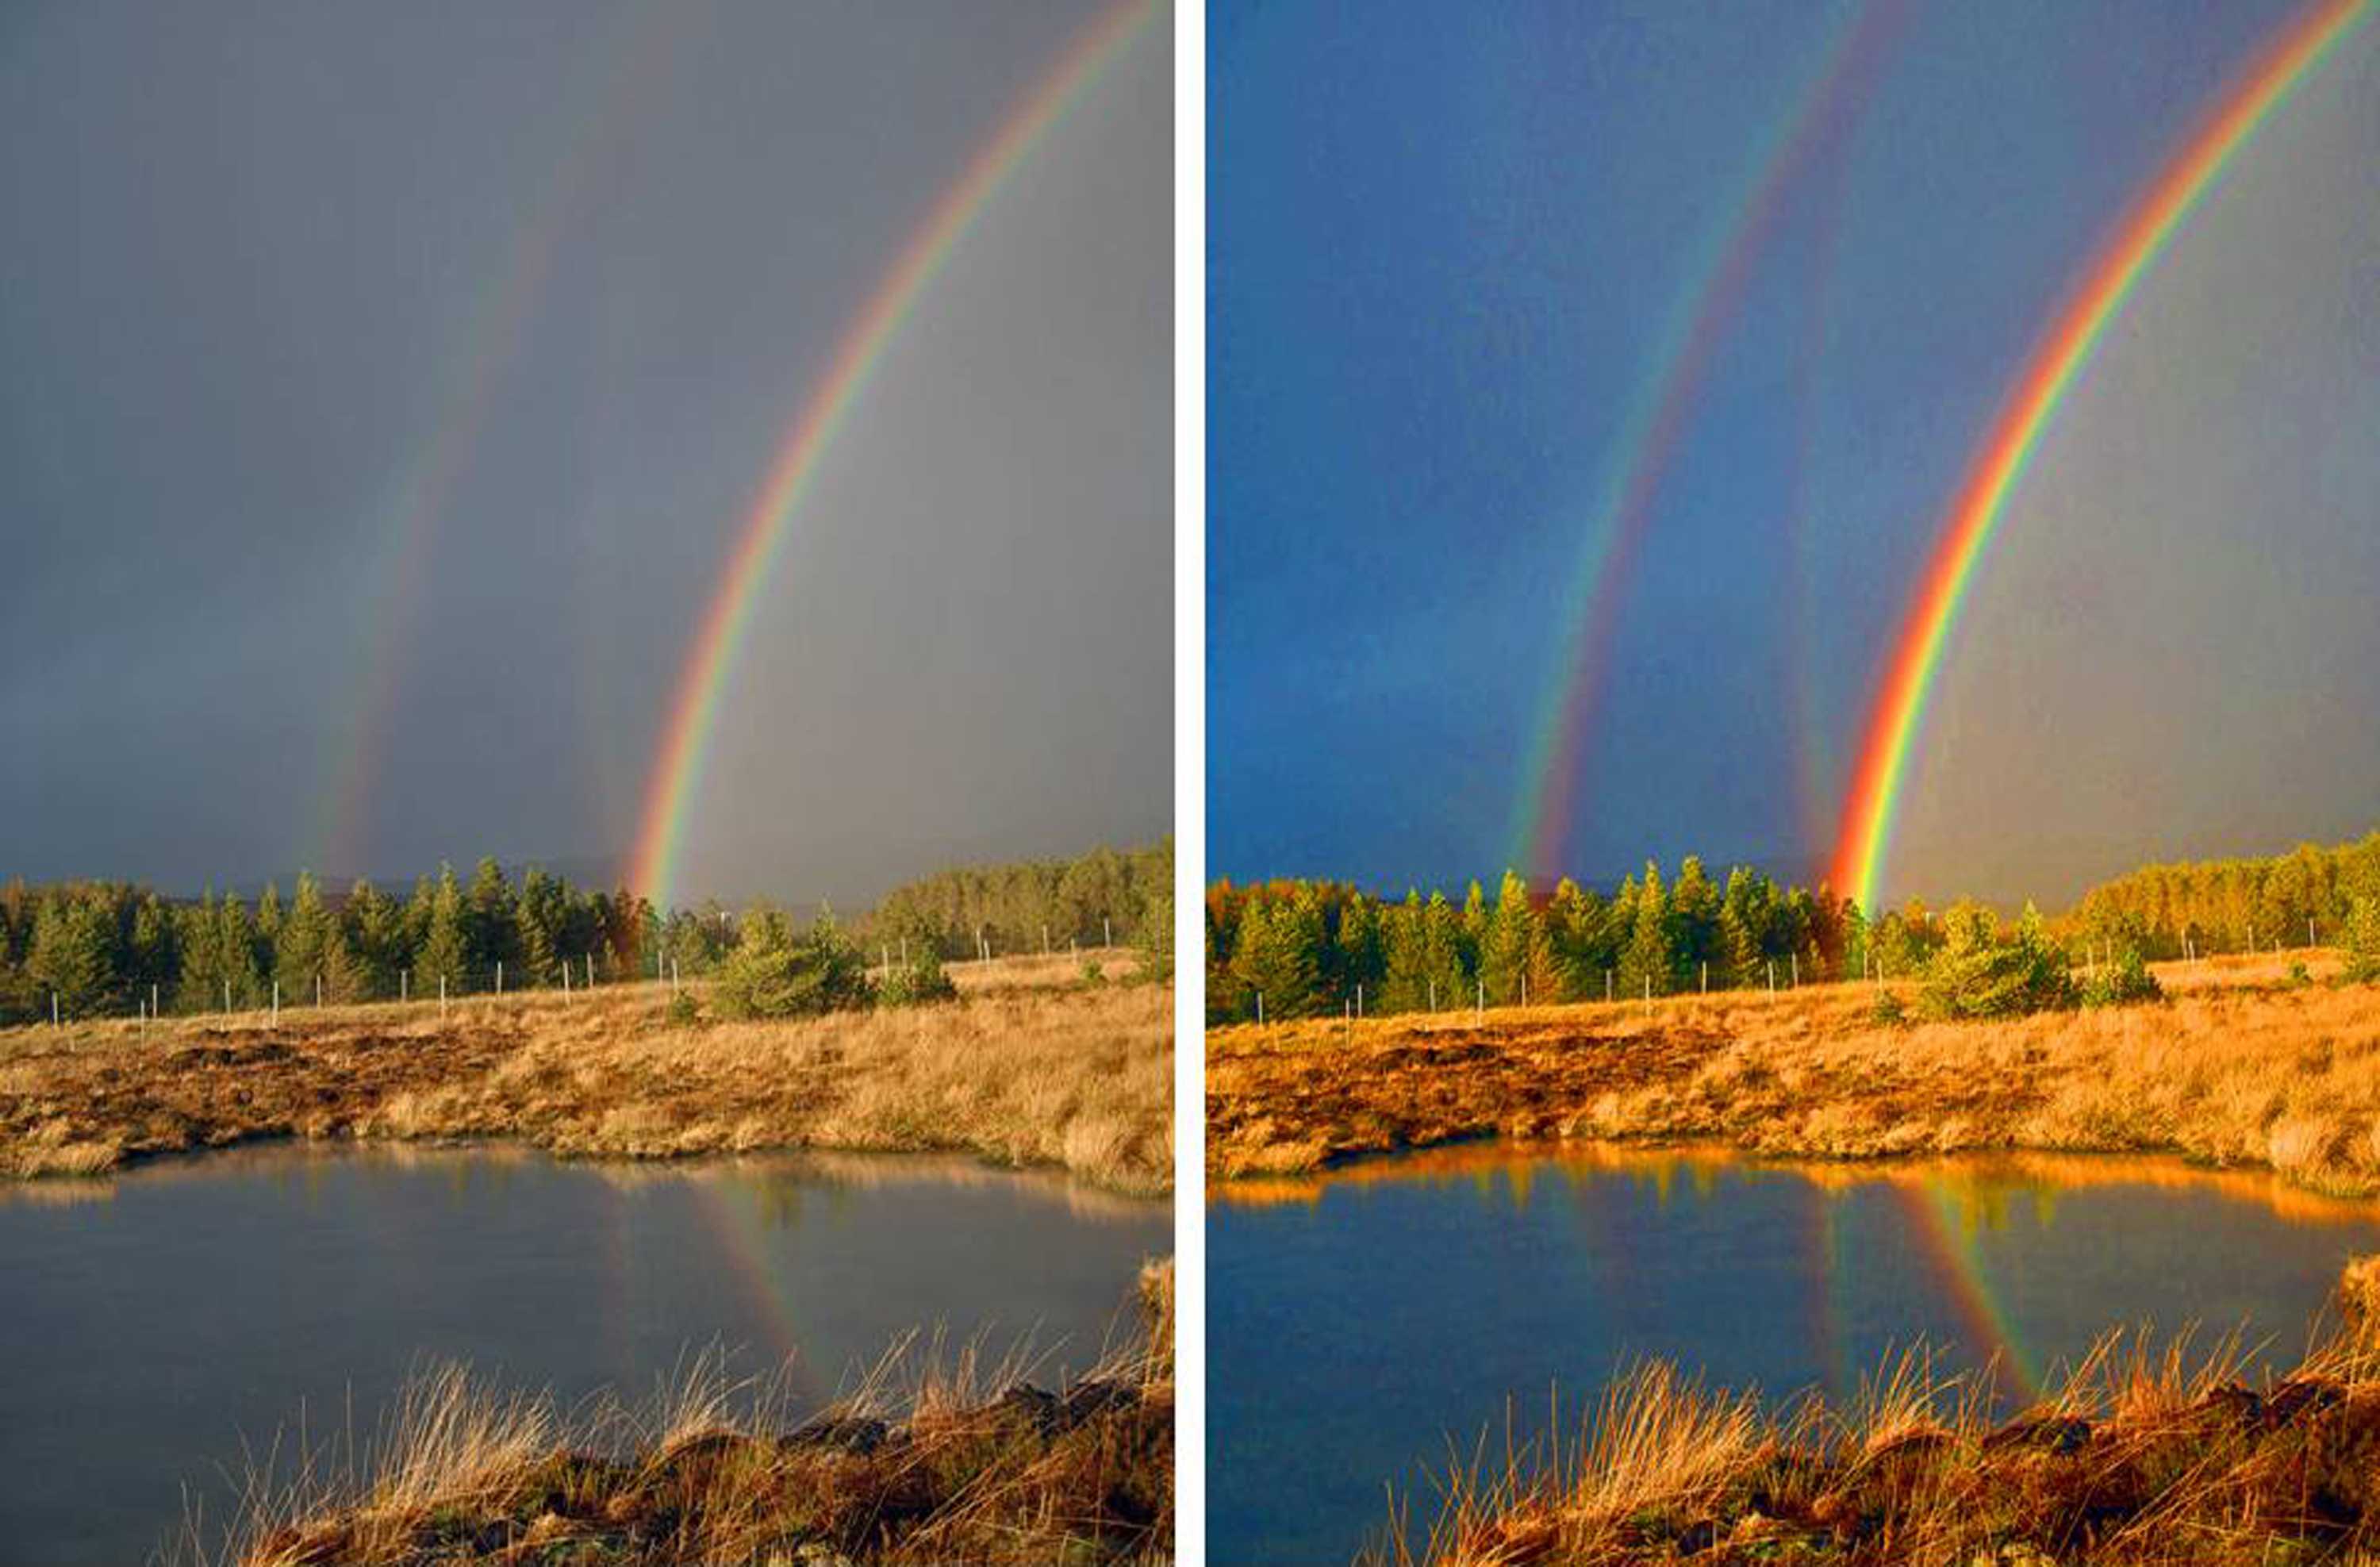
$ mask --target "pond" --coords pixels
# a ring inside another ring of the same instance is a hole
[[[1426,1532],[1452,1444],[1470,1453],[1479,1438],[1543,1430],[1549,1394],[1560,1391],[1563,1434],[1624,1363],[1665,1357],[1714,1384],[1847,1394],[1890,1353],[1925,1342],[1944,1371],[1996,1366],[2002,1393],[2019,1398],[2113,1326],[2196,1327],[2202,1340],[2239,1328],[2279,1367],[2304,1350],[2349,1256],[2380,1249],[2380,1206],[2314,1197],[2260,1175],[2196,1171],[2172,1161],[2083,1157],[1994,1157],[1891,1165],[1764,1165],[1717,1153],[1475,1145],[1357,1165],[1312,1181],[1222,1183],[1210,1189],[1208,1234],[1208,1528],[1215,1562],[1344,1561],[1388,1524],[1388,1487],[1409,1504],[1414,1536]]]
[[[237,1498],[248,1462],[298,1438],[367,1446],[406,1378],[434,1361],[458,1360],[510,1387],[552,1390],[564,1407],[607,1387],[637,1399],[708,1347],[726,1348],[735,1374],[785,1373],[797,1401],[823,1400],[907,1330],[939,1327],[1004,1352],[1029,1335],[1037,1381],[1087,1369],[1128,1322],[1126,1300],[1143,1257],[1172,1251],[1170,1207],[959,1161],[879,1157],[790,1158],[638,1166],[559,1162],[512,1148],[431,1149],[278,1146],[150,1165],[105,1181],[0,1185],[0,1383],[9,1417],[0,1424],[0,1561],[126,1567],[187,1526],[186,1486],[214,1533]]]

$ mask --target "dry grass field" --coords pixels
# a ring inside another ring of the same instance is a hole
[[[514,1138],[565,1155],[649,1158],[782,1148],[966,1152],[1003,1165],[1056,1165],[1118,1190],[1153,1195],[1172,1183],[1172,989],[1129,982],[1138,960],[1123,950],[1099,954],[1111,982],[1084,986],[1075,957],[1017,958],[953,967],[960,999],[949,1003],[771,1022],[671,1022],[667,985],[647,984],[457,1001],[284,1010],[276,1026],[265,1013],[0,1030],[0,1175],[91,1174],[140,1157],[270,1137]]]
[[[546,1398],[499,1394],[451,1368],[426,1377],[407,1396],[378,1449],[355,1466],[256,1497],[228,1558],[245,1567],[422,1567],[434,1563],[573,1564],[577,1567],[675,1567],[684,1563],[784,1563],[791,1567],[873,1567],[950,1562],[1113,1567],[1171,1560],[1173,1441],[1171,1263],[1145,1269],[1137,1294],[1138,1329],[1090,1377],[1050,1391],[1031,1385],[1019,1367],[912,1342],[896,1346],[858,1390],[799,1421],[784,1418],[770,1391],[728,1387],[707,1362],[646,1411],[609,1403],[565,1417]],[[194,1542],[182,1560],[205,1561],[210,1553]]]
[[[1710,1143],[1760,1155],[1867,1159],[1991,1149],[2169,1152],[2217,1166],[2264,1166],[2313,1189],[2347,1196],[2380,1193],[2380,986],[2335,987],[2336,955],[2314,951],[2161,966],[2162,1002],[1997,1021],[1915,1024],[1877,1021],[1876,987],[1847,984],[1616,1003],[1294,1023],[1213,1030],[1208,1037],[1208,1170],[1218,1178],[1293,1175],[1353,1157],[1487,1136]]]

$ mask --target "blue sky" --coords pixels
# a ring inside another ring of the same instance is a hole
[[[1211,10],[1209,80],[1209,865],[1217,875],[1336,874],[1391,888],[1495,875],[1512,856],[1528,752],[1550,693],[1580,543],[1685,276],[1853,8],[1806,5],[1333,6],[1224,2]],[[2011,376],[2095,242],[2287,6],[1917,4],[1875,71],[1855,85],[1849,132],[1791,187],[1659,490],[1622,596],[1560,867],[1595,879],[1685,851],[1803,870],[1824,859],[1875,669],[1963,467]],[[2249,524],[2195,501],[2252,463],[2270,529],[2325,578],[2380,587],[2369,548],[2380,458],[2318,436],[2293,400],[2363,395],[2380,329],[2357,303],[2380,263],[2380,231],[2336,218],[2350,172],[2380,156],[2370,28],[2304,89],[2215,192],[2134,301],[2159,333],[2114,332],[2015,501],[1954,646],[1887,889],[2055,898],[2143,853],[2233,853],[2370,826],[2374,744],[2361,734],[2304,749],[2307,725],[2250,698],[2314,666],[2328,711],[2380,697],[2364,631],[2340,608],[2266,630],[2291,648],[2277,665],[2237,656],[2219,616],[2175,642],[2250,721],[2217,743],[2144,722],[2131,750],[2107,742],[2108,712],[2035,667],[2058,691],[1971,690],[1970,672],[2046,637],[2010,585],[2192,539],[2165,595],[2214,605],[2258,577],[2223,541]],[[2160,700],[2119,582],[2067,662],[2098,664],[2120,700]],[[2089,740],[2102,785],[2055,821],[1993,802]],[[2209,346],[2234,321],[2228,300],[2280,290],[2252,356],[2286,371],[2248,400]],[[2100,390],[2143,381],[2199,388],[2114,454],[2095,437],[2140,409]],[[2277,795],[2221,764],[2261,723],[2301,759]],[[2145,826],[2119,786],[2136,775],[2170,784]]]

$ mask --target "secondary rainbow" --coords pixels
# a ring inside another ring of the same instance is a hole
[[[447,512],[518,360],[565,240],[601,189],[623,142],[634,134],[664,86],[686,30],[680,12],[660,6],[631,12],[610,29],[566,85],[548,130],[559,148],[505,246],[504,263],[464,317],[430,422],[395,476],[380,506],[379,553],[364,576],[371,589],[358,606],[361,663],[359,689],[334,715],[321,766],[326,780],[300,852],[300,862],[336,870],[361,869],[369,860],[378,784],[386,776],[409,638],[416,630]]]
[[[2031,357],[1967,472],[1887,667],[1861,745],[1834,854],[1830,880],[1872,913],[1878,905],[1882,871],[1906,780],[1907,766],[1950,634],[2010,494],[2024,472],[2045,430],[2103,335],[2145,273],[2231,158],[2299,84],[2368,13],[2373,0],[2319,0],[2294,15],[2250,62],[2140,197],[2081,275],[2082,280]]]
[[[1528,875],[1558,871],[1574,807],[1582,749],[1625,578],[1660,486],[1686,433],[1706,370],[1741,304],[1769,237],[1792,210],[1786,199],[1804,167],[1842,140],[1868,81],[1907,18],[1907,0],[1868,0],[1830,39],[1816,66],[1717,225],[1672,307],[1643,395],[1626,415],[1609,485],[1592,515],[1565,602],[1570,607],[1550,698],[1539,723],[1512,825],[1513,861]]]
[[[1086,28],[1024,97],[928,213],[839,340],[824,376],[816,383],[780,445],[698,629],[674,689],[660,755],[648,784],[628,881],[635,890],[665,906],[670,900],[687,811],[701,779],[721,700],[764,584],[818,467],[920,294],[940,272],[957,242],[1007,177],[1157,15],[1156,0],[1130,0],[1109,8]]]

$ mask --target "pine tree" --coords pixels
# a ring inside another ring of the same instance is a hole
[[[1720,931],[1722,909],[1719,890],[1707,876],[1699,856],[1688,856],[1682,862],[1679,877],[1670,894],[1670,926],[1674,981],[1680,989],[1699,989],[1706,964],[1713,970],[1723,970],[1726,960]]]
[[[268,882],[260,896],[254,920],[253,950],[255,965],[261,973],[269,978],[277,971],[279,946],[285,919],[283,907],[275,884]]]
[[[245,905],[235,893],[226,891],[217,906],[217,942],[223,978],[226,984],[230,1007],[243,1010],[262,1003],[266,994],[260,952],[263,941]]]
[[[465,900],[463,916],[464,960],[473,982],[482,987],[492,987],[500,962],[517,983],[520,967],[519,943],[514,894],[498,861],[488,856],[478,863]]]
[[[1141,972],[1144,977],[1157,982],[1168,982],[1173,978],[1174,902],[1171,881],[1150,888],[1140,917],[1138,937]]]
[[[1619,965],[1619,988],[1621,998],[1667,993],[1670,987],[1674,956],[1670,940],[1669,908],[1657,864],[1648,860],[1634,899],[1633,927]]]
[[[376,999],[395,995],[398,988],[397,972],[410,958],[404,946],[401,908],[364,878],[354,882],[337,917],[342,944],[351,960],[351,991],[353,999]]]
[[[2348,980],[2365,983],[2380,981],[2380,893],[2356,896],[2350,905],[2344,938],[2345,974]]]
[[[1546,925],[1560,998],[1569,1002],[1601,998],[1604,975],[1613,963],[1614,952],[1609,934],[1609,909],[1601,899],[1566,877],[1558,885],[1547,911]]]
[[[1494,910],[1481,939],[1479,977],[1488,1001],[1494,1004],[1514,1004],[1522,999],[1522,983],[1527,973],[1537,926],[1524,881],[1509,869],[1503,875]]]
[[[1256,1015],[1257,997],[1262,996],[1262,1015],[1269,1020],[1303,1016],[1311,1012],[1317,978],[1314,949],[1300,940],[1300,920],[1288,903],[1252,897],[1241,918],[1230,971],[1247,999],[1248,1016]]]
[[[1475,880],[1469,883],[1461,914],[1460,931],[1460,950],[1466,979],[1479,977],[1490,918],[1481,884]]]
[[[334,956],[333,949],[340,944],[338,925],[322,897],[318,883],[310,872],[300,871],[290,908],[283,918],[276,946],[276,975],[285,1001],[292,1005],[311,1002],[319,976],[327,999],[347,999],[331,994],[334,969],[343,981],[349,979],[344,952]]]
[[[161,1002],[172,992],[181,967],[179,946],[180,929],[169,908],[153,890],[143,890],[134,905],[128,955],[128,977],[137,989],[136,1002],[146,1005],[153,986]]]
[[[26,968],[38,988],[55,994],[61,1017],[91,1016],[112,1002],[117,986],[112,925],[103,904],[84,888],[59,889],[38,906]]]
[[[736,947],[720,971],[712,994],[722,1014],[731,1017],[772,1017],[816,1014],[866,1006],[873,1000],[862,955],[828,914],[823,913],[808,932],[796,935],[786,914],[771,905],[760,905],[747,913]]]
[[[1359,990],[1366,1011],[1379,1011],[1381,988],[1387,962],[1379,910],[1372,901],[1357,893],[1342,907],[1336,941],[1335,965],[1342,1001],[1354,1001]]]
[[[417,954],[412,994],[423,998],[436,992],[442,978],[450,991],[459,993],[467,990],[468,953],[464,900],[450,866],[442,865],[440,876],[430,896],[426,931]]]

